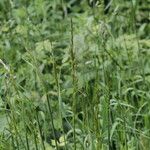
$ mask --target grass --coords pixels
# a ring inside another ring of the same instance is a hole
[[[64,1],[47,0],[27,1],[7,1],[3,0],[0,3],[0,60],[0,150],[83,150],[149,150],[150,130],[150,102],[150,70],[149,51],[150,47],[149,30],[149,10],[148,6],[149,2],[137,1],[128,1],[123,2],[119,0],[111,1],[110,6],[109,13],[105,14],[103,3],[100,3],[90,9],[87,2],[83,1],[79,4],[72,5],[68,2]],[[67,9],[72,12],[67,13]]]

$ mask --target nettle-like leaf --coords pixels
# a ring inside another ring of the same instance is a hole
[[[28,30],[27,26],[19,25],[16,27],[16,33],[20,34],[24,36],[27,36],[27,30]]]
[[[13,13],[12,14],[14,18],[15,18],[18,23],[21,23],[24,19],[25,21],[27,17],[28,17],[26,8],[25,7],[21,7],[17,9],[13,9]]]
[[[6,115],[4,114],[0,114],[0,134],[7,126],[7,122]],[[0,99],[0,101],[1,101],[1,100]]]
[[[83,53],[85,50],[86,46],[85,42],[84,35],[80,34],[78,34],[74,36],[74,47],[77,59],[78,58],[82,58],[83,54]]]
[[[150,49],[150,39],[143,39],[139,41],[142,46],[143,47],[149,49]],[[146,52],[149,52],[150,53],[149,51]]]
[[[46,56],[46,52],[51,52],[52,51],[51,42],[49,40],[45,40],[45,41],[38,42],[35,44],[36,48],[35,51],[36,49],[36,53],[39,58],[45,58]]]
[[[116,43],[122,47],[125,47],[127,44],[127,49],[130,50],[131,50],[135,53],[137,53],[138,49],[137,40],[136,39],[136,35],[134,34],[130,34],[132,35],[123,35],[119,37],[116,41]]]

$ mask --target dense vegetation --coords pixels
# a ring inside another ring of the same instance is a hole
[[[78,0],[0,0],[0,150],[106,150],[150,150],[150,49],[150,0],[112,0],[110,1]]]

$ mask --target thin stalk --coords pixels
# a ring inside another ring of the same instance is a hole
[[[138,33],[136,26],[136,13],[137,1],[135,1],[136,5],[135,3],[136,6],[134,6],[134,4],[133,0],[131,1],[132,11],[131,9],[132,13],[132,15],[133,21],[132,19],[133,24],[133,28],[135,33],[137,45],[138,53],[137,51],[137,56],[138,64],[140,67],[139,66],[140,70],[139,70],[143,78],[143,82],[145,85],[145,76],[144,63],[139,61],[140,51],[140,44],[139,40]]]
[[[49,95],[47,93],[46,97],[47,95],[47,100],[48,108],[51,120],[52,130],[55,140],[54,138],[55,141],[56,147],[57,150],[59,150],[57,142],[56,138],[57,140],[56,136],[54,124],[54,121],[52,113],[52,108],[51,108]]]
[[[43,150],[46,150],[44,142],[42,135],[42,131],[39,119],[38,112],[36,110],[36,117],[37,121],[40,134],[40,136],[42,144]]]
[[[33,132],[34,139],[35,149],[38,150],[38,145],[36,137],[35,130]]]
[[[27,150],[30,150],[29,142],[28,137],[27,128],[25,131],[26,133],[25,134],[26,142]]]
[[[73,127],[74,135],[73,133],[74,143],[74,150],[76,150],[76,132],[75,134],[76,130],[75,132],[76,128],[75,125],[76,121],[75,123],[76,115],[76,99],[77,85],[76,70],[75,56],[74,47],[74,39],[73,41],[74,36],[74,32],[73,21],[71,17],[71,44],[70,51],[71,63],[72,73],[73,89],[73,96],[72,94],[73,99],[72,97],[73,102],[72,106],[73,110]]]
[[[60,87],[59,81],[58,74],[56,66],[56,62],[53,54],[52,53],[53,57],[53,65],[54,75],[55,81],[57,88],[58,99],[59,107],[59,115],[61,120],[60,123],[61,121],[61,126],[63,130],[63,135],[64,133],[64,129],[62,123],[63,117],[64,109],[61,96]],[[65,135],[64,135],[65,149],[67,150],[66,141]]]
[[[106,101],[107,116],[107,128],[108,136],[107,134],[108,142],[108,149],[111,150],[111,145],[110,130],[110,92],[109,85],[107,79],[108,81],[107,76],[108,76],[105,68],[104,63],[105,61],[103,57],[102,56],[103,64],[103,81],[105,85],[105,87],[103,88],[105,88],[103,92],[104,92],[105,101]],[[105,41],[106,43],[105,39],[102,44],[103,44],[103,48],[105,54],[106,51],[106,48]]]

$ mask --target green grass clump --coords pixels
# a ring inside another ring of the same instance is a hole
[[[150,40],[149,33],[150,29],[149,22],[149,1],[133,1],[127,0],[123,2],[119,0],[110,1],[107,7],[109,11],[107,12],[103,2],[96,2],[94,5],[94,0],[89,3],[85,0],[79,2],[75,1],[59,0],[15,1],[2,0],[0,3],[0,85],[0,150],[87,150],[149,150],[150,146],[149,142],[150,138],[150,79]]]

